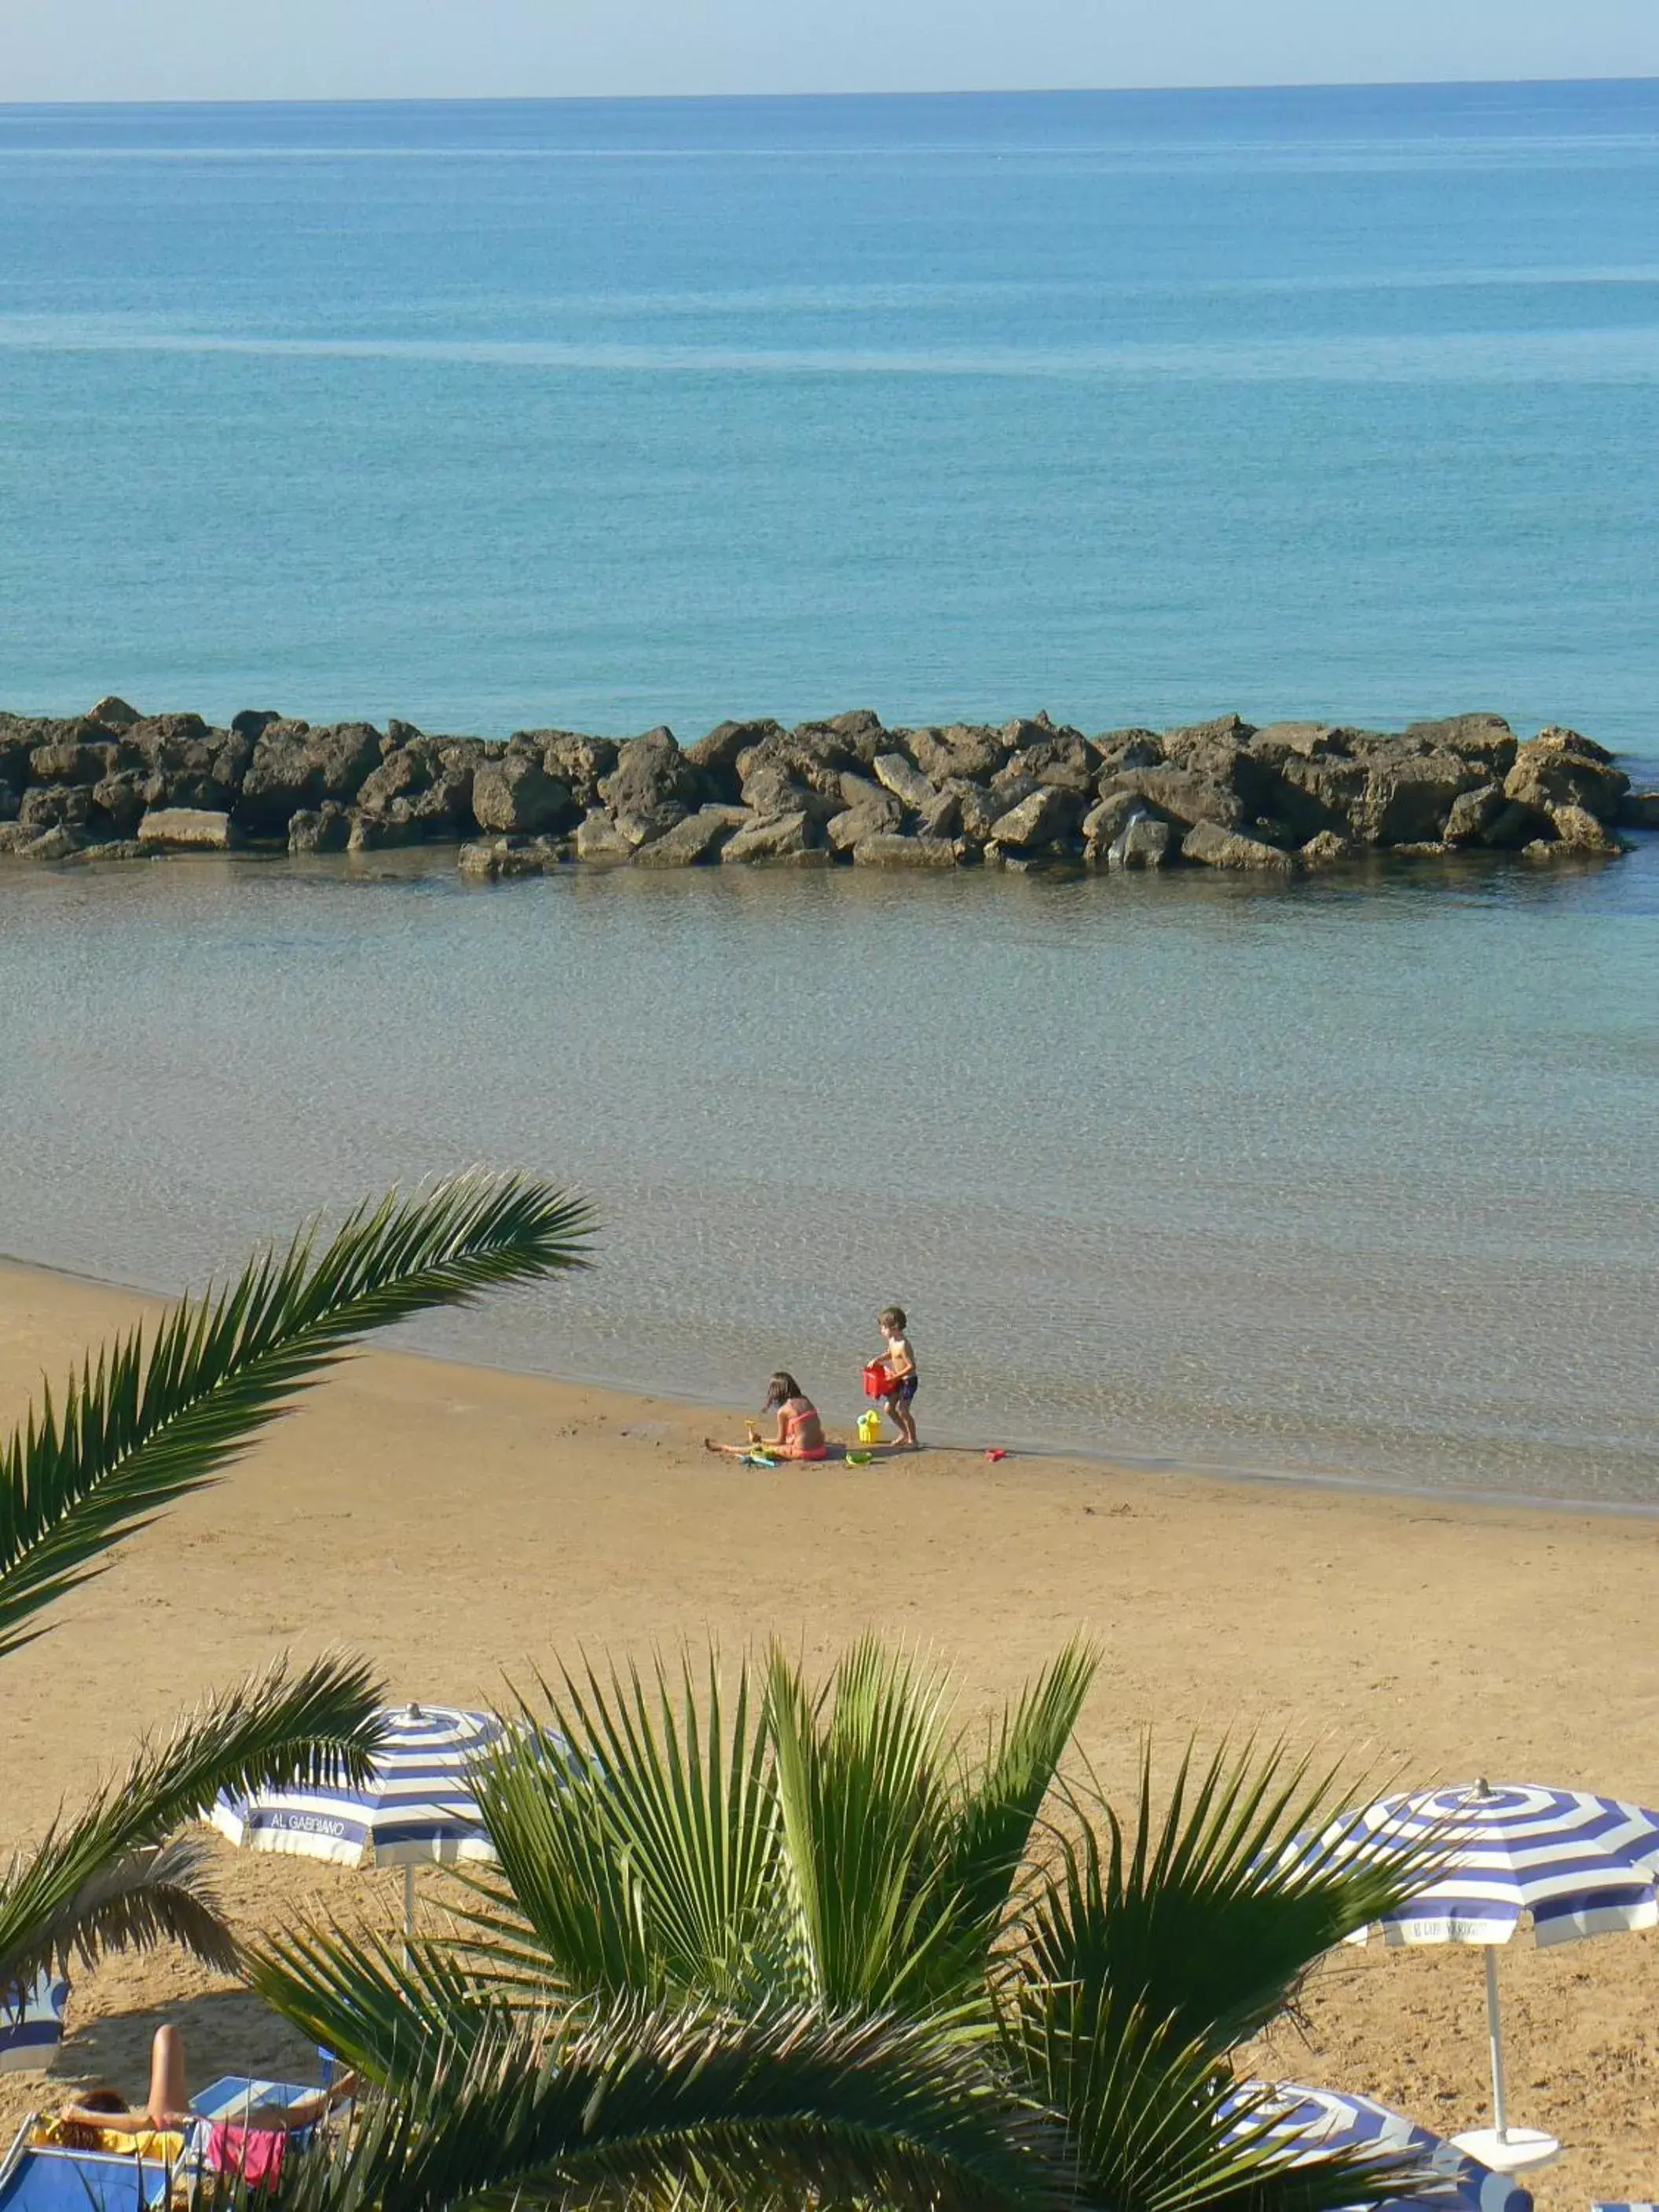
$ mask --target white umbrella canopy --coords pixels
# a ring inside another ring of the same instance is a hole
[[[1659,1812],[1583,1790],[1481,1781],[1380,1799],[1322,1838],[1322,1846],[1358,1850],[1389,1840],[1423,1841],[1438,1849],[1444,1869],[1433,1881],[1384,1919],[1347,1939],[1360,1943],[1376,1933],[1394,1945],[1455,1943],[1484,1948],[1494,2124],[1454,2138],[1458,2147],[1488,2167],[1509,2172],[1546,2163],[1559,2154],[1560,2144],[1545,2131],[1509,2125],[1498,1987],[1497,1949],[1528,1924],[1539,1947],[1659,1925]]]
[[[492,1861],[495,1855],[477,1807],[471,1772],[475,1761],[502,1740],[507,1726],[496,1714],[445,1705],[413,1704],[386,1710],[383,1742],[363,1784],[263,1790],[245,1797],[219,1796],[209,1818],[218,1831],[240,1847],[309,1856],[349,1866],[404,1865],[405,1931],[412,1923],[414,1871],[417,1863]]]

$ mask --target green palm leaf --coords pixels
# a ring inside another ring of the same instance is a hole
[[[652,1672],[562,1673],[557,1689],[541,1684],[543,1705],[477,1768],[477,1802],[498,1855],[501,1882],[477,1881],[488,1909],[473,1924],[480,1951],[513,1971],[534,1972],[538,1956],[550,1986],[567,1994],[624,1996],[654,2002],[694,1992],[718,2003],[776,1991],[788,1945],[775,1874],[780,1834],[763,1729],[747,1663],[739,1664],[728,1692],[717,1652],[711,1649],[701,1685],[686,1656],[675,1679],[659,1661]]]
[[[981,1998],[988,1955],[1021,1872],[1034,1824],[1051,1787],[1097,1662],[1089,1647],[1076,1639],[993,1725],[983,1756],[969,1757],[967,1735],[951,1722],[951,1683],[943,1673],[867,1637],[848,1650],[823,1692],[811,1695],[792,1662],[775,1650],[769,1675],[767,1708],[789,1858],[817,1992],[823,2002],[949,2008]]]
[[[1232,2079],[1203,2039],[1182,2043],[1176,2030],[1106,1987],[1027,1983],[1021,1984],[1005,2015],[1005,2047],[1017,2080],[1064,2121],[1087,2195],[1120,2212],[1340,2212],[1404,2194],[1426,2176],[1413,2158],[1346,2153],[1301,2159],[1268,2133],[1270,2123],[1248,2099],[1229,2113],[1220,2108]]]
[[[239,1794],[270,1785],[365,1774],[381,1731],[380,1685],[362,1662],[331,1656],[296,1670],[284,1662],[203,1704],[161,1742],[143,1744],[125,1773],[106,1784],[74,1820],[61,1818],[32,1851],[15,1856],[0,1875],[0,1990],[28,1981],[40,1968],[76,1954],[89,1960],[105,1948],[176,1939],[216,1967],[234,1964],[236,1947],[219,1918],[198,1847],[163,1842],[170,1829],[204,1813],[222,1789]]]
[[[937,1897],[969,1945],[971,1963],[980,1975],[1026,1863],[1034,1827],[1058,1779],[1063,1759],[1099,1663],[1098,1651],[1083,1638],[1073,1637],[1033,1684],[992,1723],[985,1756],[976,1762],[963,1756],[944,1829],[942,1858],[937,1879]]]
[[[302,1231],[284,1255],[257,1257],[232,1285],[167,1316],[149,1339],[140,1324],[72,1377],[59,1412],[49,1391],[0,1453],[0,1655],[42,1632],[28,1626],[42,1607],[108,1565],[101,1555],[184,1494],[204,1486],[363,1334],[438,1306],[466,1304],[485,1289],[580,1265],[592,1220],[586,1205],[532,1180],[469,1172],[404,1200],[395,1194],[354,1212],[319,1253],[314,1228]]]
[[[690,2191],[698,2201],[821,2197],[933,2211],[945,2203],[967,2212],[1039,2212],[1068,2197],[1063,2154],[1042,2121],[1008,2096],[969,2055],[924,2028],[894,2020],[841,2020],[798,2009],[741,2021],[720,2013],[625,2006],[568,2029],[550,2022],[514,2022],[435,2066],[416,2098],[373,2106],[356,2147],[301,2173],[289,2200],[298,2212],[339,2212],[361,2203],[398,2212],[434,2212],[470,2203],[567,2203]]]
[[[1189,1746],[1160,1812],[1148,1751],[1143,1755],[1138,1802],[1127,1829],[1096,1788],[1073,1786],[1068,1793],[1070,1819],[1030,1892],[1021,1917],[1022,1971],[1042,1984],[1107,1992],[1187,2041],[1221,2052],[1252,2034],[1293,2001],[1310,1966],[1334,1943],[1411,1897],[1438,1872],[1442,1853],[1433,1843],[1407,1844],[1386,1836],[1346,1856],[1339,1843],[1364,1790],[1342,1782],[1339,1769],[1316,1775],[1278,1746],[1261,1755],[1249,1743],[1237,1753],[1224,1747],[1200,1769]]]

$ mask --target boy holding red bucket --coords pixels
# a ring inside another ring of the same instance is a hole
[[[899,1431],[899,1443],[902,1448],[919,1449],[916,1428],[911,1411],[918,1381],[915,1353],[907,1334],[907,1317],[902,1309],[893,1305],[882,1312],[878,1320],[886,1348],[882,1358],[866,1365],[864,1378],[866,1395],[880,1401]]]

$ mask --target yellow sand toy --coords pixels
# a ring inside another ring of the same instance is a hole
[[[881,1433],[881,1414],[872,1407],[859,1416],[856,1426],[860,1443],[865,1445],[874,1444],[879,1441]]]

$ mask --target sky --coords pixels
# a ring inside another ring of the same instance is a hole
[[[1659,0],[0,0],[0,100],[406,98],[1051,88],[1659,76]]]

